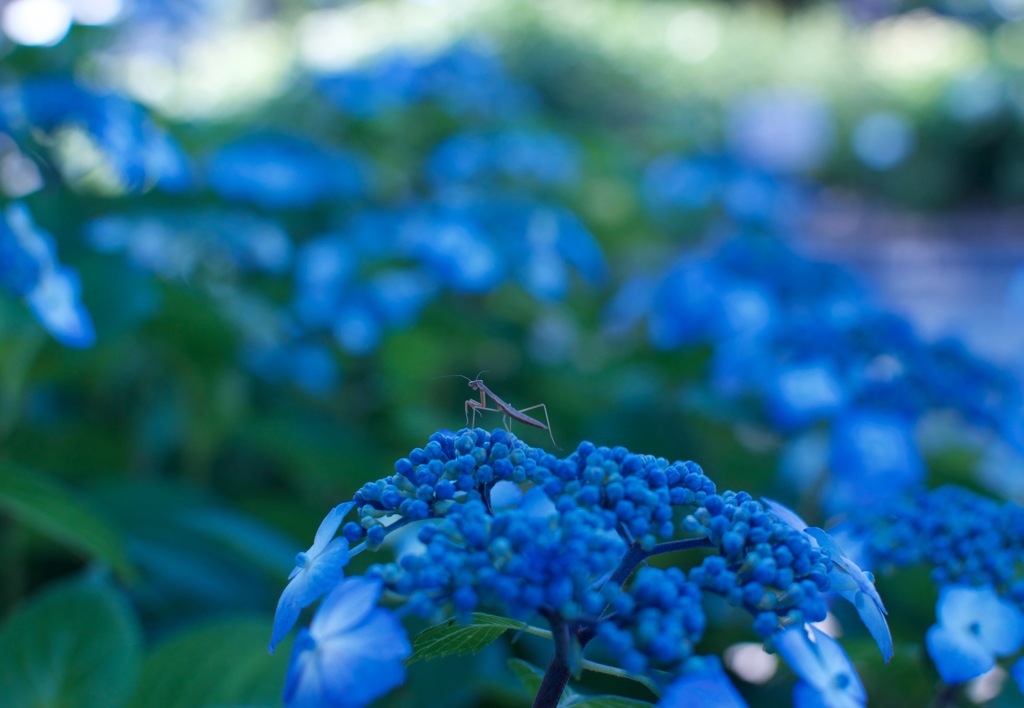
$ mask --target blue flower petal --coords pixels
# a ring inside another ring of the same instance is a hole
[[[722,669],[710,669],[708,670],[684,674],[671,684],[657,704],[659,708],[685,708],[698,705],[702,708],[747,708],[747,704]]]
[[[926,634],[926,647],[943,681],[948,684],[962,683],[977,677],[989,671],[995,664],[995,657],[991,649],[982,644],[977,638],[967,633],[956,631],[939,624],[931,627]]]

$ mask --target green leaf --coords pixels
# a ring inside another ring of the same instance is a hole
[[[508,659],[508,665],[511,671],[519,678],[531,695],[535,695],[538,692],[542,682],[544,673],[541,669],[523,660],[516,658]]]
[[[523,622],[483,613],[473,613],[471,623],[461,624],[456,618],[452,618],[424,630],[413,639],[413,653],[405,663],[410,663],[455,654],[475,653],[495,640],[510,629],[519,629],[527,625]]]
[[[279,706],[289,651],[284,646],[271,656],[266,650],[271,622],[267,617],[245,617],[218,621],[190,629],[178,634],[153,650],[144,662],[141,680],[130,704],[131,708],[192,708],[235,705],[256,706]]]
[[[654,705],[645,701],[612,695],[602,695],[598,696],[581,697],[584,699],[577,702],[571,702],[572,708],[650,708]]]
[[[140,661],[140,634],[136,618],[124,597],[99,578],[93,577],[58,584],[35,596],[14,612],[0,629],[0,698],[4,705],[42,708],[115,708],[124,705],[135,685]]]
[[[8,462],[1,462],[0,467],[0,507],[25,526],[66,546],[109,565],[124,579],[134,578],[136,573],[126,554],[120,537],[117,532],[100,513],[76,497],[59,483],[40,472],[29,470]]]

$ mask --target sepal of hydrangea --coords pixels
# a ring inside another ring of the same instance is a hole
[[[747,704],[720,666],[715,662],[705,660],[699,669],[685,673],[670,684],[658,704],[658,708],[686,708],[692,706],[700,706],[704,708],[747,708]]]
[[[297,554],[295,566],[289,576],[289,583],[282,593],[277,606],[269,649],[271,653],[276,646],[289,632],[297,620],[301,611],[341,581],[349,558],[349,543],[345,537],[334,537],[347,513],[356,505],[353,501],[336,506],[330,511],[321,524],[315,536],[313,545],[306,551]]]
[[[810,625],[793,626],[775,635],[774,644],[778,652],[800,678],[794,689],[794,708],[857,708],[866,705],[866,692],[856,671],[840,644],[827,634]]]
[[[87,347],[95,343],[95,333],[91,319],[81,302],[78,276],[74,271],[58,263],[52,236],[35,225],[28,210],[23,204],[13,203],[5,210],[5,223],[0,224],[0,254],[7,256],[9,251],[17,256],[17,273],[8,273],[8,263],[0,267],[0,275],[10,282],[3,283],[12,292],[24,296],[34,316],[45,329],[63,344],[74,347]]]
[[[828,533],[818,527],[809,527],[802,518],[786,506],[771,499],[763,498],[766,507],[784,523],[792,528],[803,531],[813,539],[813,545],[829,554],[833,562],[833,569],[829,574],[830,588],[852,604],[874,640],[887,664],[893,655],[893,647],[890,630],[885,616],[887,612],[871,578],[849,557]]]
[[[91,318],[80,299],[80,284],[77,274],[68,267],[52,268],[42,276],[34,289],[25,297],[30,309],[40,324],[60,342],[71,347],[88,347],[95,343],[96,336]]]
[[[989,587],[948,586],[941,591],[937,607],[938,623],[930,628],[926,635],[926,646],[943,681],[949,684],[962,683],[985,673],[995,665],[996,657],[1014,653],[1024,642],[1024,616],[1018,608],[1000,597]]]
[[[387,693],[405,680],[404,660],[413,652],[406,632],[392,611],[377,606],[383,587],[382,580],[354,577],[342,581],[327,597],[316,613],[308,629],[301,630],[294,645],[285,682],[283,700],[289,708],[319,708],[331,706],[344,706],[358,708]]]

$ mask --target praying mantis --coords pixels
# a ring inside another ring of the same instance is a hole
[[[561,450],[555,441],[551,429],[546,405],[542,403],[522,409],[517,409],[502,399],[487,387],[480,377],[483,371],[473,379],[463,376],[467,379],[469,387],[480,394],[479,401],[472,398],[467,400],[464,407],[468,427],[474,427],[476,414],[483,411],[498,412],[502,413],[506,430],[510,430],[511,421],[513,420],[547,431],[555,448]],[[526,411],[538,409],[543,409],[546,423],[527,415]],[[488,396],[494,407],[487,407]],[[472,421],[470,421],[470,414],[472,410]]]

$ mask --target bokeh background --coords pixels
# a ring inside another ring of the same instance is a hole
[[[636,0],[365,2],[190,0],[11,0],[0,4],[0,479],[0,692],[15,702],[49,694],[52,705],[143,706],[278,705],[288,648],[266,655],[271,616],[296,551],[306,548],[325,513],[439,430],[464,426],[465,377],[477,374],[515,407],[546,404],[555,441],[569,452],[582,440],[701,464],[718,485],[786,501],[813,523],[854,515],[889,495],[952,481],[999,500],[1024,499],[1024,429],[1020,381],[1024,366],[1024,3],[1014,0],[795,2],[640,2]],[[868,636],[848,621],[843,640],[877,706],[926,705],[938,680],[922,644],[937,594],[923,569],[880,578],[898,655],[886,668]],[[544,665],[547,648],[524,639],[469,657],[416,664],[407,686],[383,702],[395,706],[526,705],[529,696],[504,663],[512,655]],[[735,682],[753,706],[786,703],[794,677],[759,654],[749,627],[724,613],[699,649],[724,655]],[[944,700],[1017,706],[1024,698],[1003,670]],[[591,679],[581,687],[653,700],[640,686]],[[546,432],[513,426],[531,445],[550,446]],[[478,424],[500,427],[500,416],[486,413]]]

